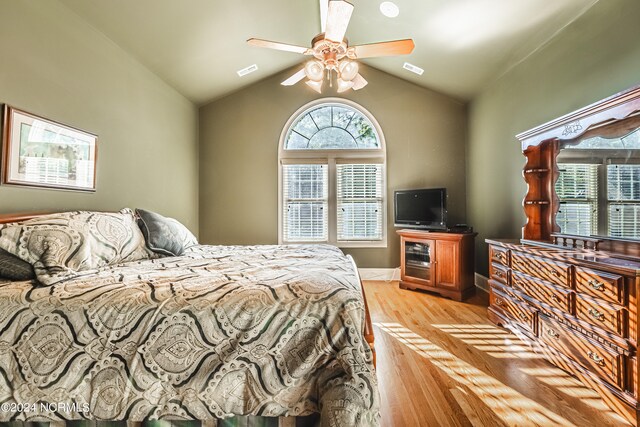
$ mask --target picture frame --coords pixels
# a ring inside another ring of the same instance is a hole
[[[5,185],[10,185],[87,192],[96,192],[97,140],[97,135],[44,118],[18,109],[5,104],[3,110],[2,137],[2,170],[0,174],[0,182]]]

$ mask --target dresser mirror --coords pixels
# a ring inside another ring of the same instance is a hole
[[[555,185],[555,192],[558,199],[558,208],[555,219],[560,233],[581,236],[602,236],[627,239],[640,239],[640,119],[635,117],[593,129],[574,139],[558,141],[558,154],[556,158],[558,175]]]
[[[527,185],[527,191],[523,203],[526,220],[522,235],[523,239],[575,247],[580,246],[640,256],[640,86],[627,90],[517,135],[526,159],[523,175]],[[559,238],[558,234],[580,237],[574,240]],[[632,250],[622,242],[633,244]]]

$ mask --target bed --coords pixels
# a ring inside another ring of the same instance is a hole
[[[157,419],[211,421],[235,416],[288,417],[317,420],[323,426],[371,426],[379,424],[379,399],[374,365],[373,336],[364,293],[353,261],[338,249],[328,245],[257,246],[214,246],[194,245],[179,256],[166,256],[117,264],[86,271],[45,286],[35,281],[5,281],[0,287],[0,421],[125,420],[134,422]],[[0,215],[0,225],[30,220],[38,215]]]

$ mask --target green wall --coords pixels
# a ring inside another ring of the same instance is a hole
[[[522,176],[524,160],[516,134],[640,83],[640,2],[636,0],[608,0],[599,2],[585,14],[565,29],[548,44],[497,80],[472,101],[469,110],[469,128],[467,182],[467,203],[468,221],[479,231],[476,254],[476,269],[483,274],[487,273],[487,249],[484,238],[519,238],[524,221],[522,202],[526,189]]]
[[[200,113],[200,215],[201,242],[213,244],[277,244],[278,192],[278,149],[279,137],[286,122],[298,108],[319,96],[302,83],[292,87],[283,87],[279,83],[296,71],[297,67],[262,81],[201,108]],[[465,172],[466,111],[463,103],[371,68],[366,68],[361,72],[370,83],[366,88],[357,92],[350,91],[343,96],[359,103],[376,117],[385,135],[387,146],[388,220],[388,248],[349,249],[344,251],[352,254],[360,267],[395,267],[399,265],[399,240],[393,227],[392,195],[395,189],[430,187],[447,187],[449,196],[448,203],[450,222],[464,222],[466,213]],[[342,96],[325,87],[322,96]]]
[[[197,233],[198,215],[197,108],[111,41],[58,2],[33,0],[0,0],[0,102],[94,133],[99,136],[97,192],[92,194],[0,186],[0,213],[81,209],[112,210],[124,207],[146,207],[177,218]]]

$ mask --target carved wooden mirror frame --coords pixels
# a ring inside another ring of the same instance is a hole
[[[552,234],[560,231],[555,218],[559,208],[559,200],[555,192],[555,184],[559,176],[559,171],[556,158],[559,152],[559,143],[589,136],[602,135],[620,135],[640,126],[640,86],[637,86],[537,127],[517,135],[526,159],[523,175],[527,185],[527,192],[523,201],[523,205],[527,220],[522,230],[522,239],[552,241]]]

